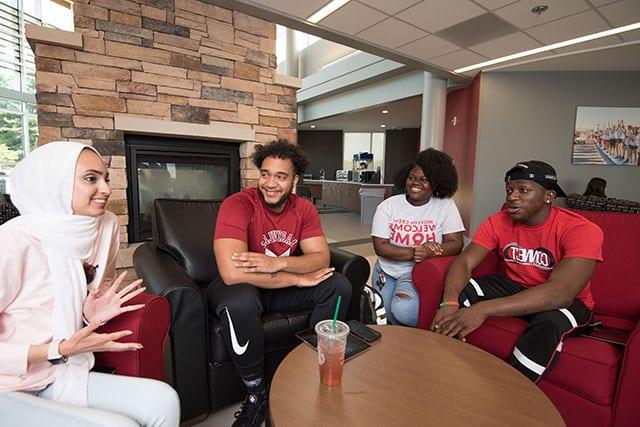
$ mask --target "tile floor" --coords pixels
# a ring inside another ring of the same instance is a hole
[[[343,212],[329,212],[320,214],[323,229],[328,241],[331,246],[364,256],[369,262],[373,269],[376,257],[370,242],[370,233],[371,225],[360,224],[360,216],[356,214]],[[197,427],[230,427],[234,420],[234,413],[239,410],[240,402],[209,415],[206,420],[195,425]]]

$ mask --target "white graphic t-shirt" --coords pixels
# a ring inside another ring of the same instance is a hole
[[[441,243],[443,234],[448,234],[466,230],[454,201],[449,198],[440,199],[433,197],[425,205],[415,206],[409,203],[403,193],[384,200],[377,208],[373,221],[371,235],[389,240],[391,244],[403,247],[414,247],[430,241]],[[385,273],[393,277],[397,277],[402,274],[410,272],[414,265],[414,261],[396,261],[387,259],[383,257],[379,257],[380,266]]]

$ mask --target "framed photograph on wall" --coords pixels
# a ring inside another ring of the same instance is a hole
[[[640,145],[640,107],[599,107],[577,106],[574,134],[572,145],[572,164],[627,166],[639,166],[638,146]]]

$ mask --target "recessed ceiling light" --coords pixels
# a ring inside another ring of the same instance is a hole
[[[587,35],[572,39],[537,48],[513,54],[491,60],[460,68],[454,70],[455,73],[463,73],[485,67],[532,55],[560,48],[580,43],[613,35],[634,30],[640,29],[640,21],[626,26],[619,27],[604,31]]]
[[[311,130],[312,129],[315,129],[316,127],[316,125],[310,125]]]
[[[382,114],[388,114],[389,111],[387,109],[383,109],[385,110],[382,110]]]
[[[380,127],[382,128],[386,128],[386,125],[385,124],[381,124]]]
[[[350,1],[351,0],[334,0],[316,12],[306,20],[315,24],[323,19]]]

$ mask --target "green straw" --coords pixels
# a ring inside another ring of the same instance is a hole
[[[336,322],[340,305],[341,303],[341,297],[339,294],[338,298],[334,313],[332,325],[332,327],[335,333],[336,326]]]

